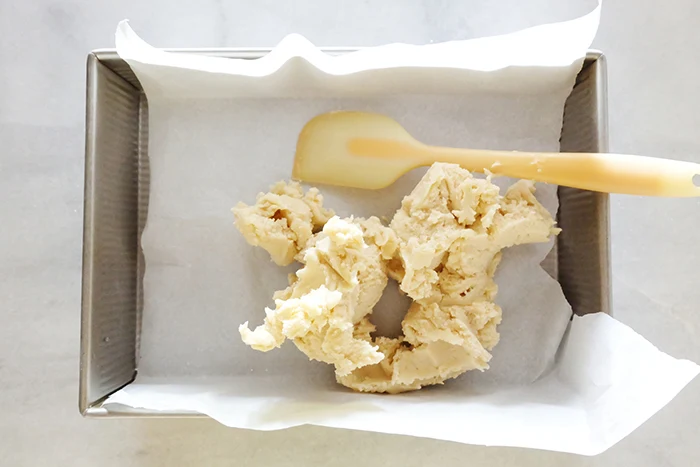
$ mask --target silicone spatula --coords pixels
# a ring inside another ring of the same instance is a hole
[[[615,154],[581,153],[550,153],[447,148],[426,145],[416,140],[397,122],[387,116],[365,112],[341,111],[318,115],[305,125],[298,140],[292,178],[307,182],[370,189],[379,189],[390,185],[409,170],[437,162],[455,163],[471,171],[484,172],[602,192],[652,196],[683,197],[700,196],[700,164],[650,157]]]

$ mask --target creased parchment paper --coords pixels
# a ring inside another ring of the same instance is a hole
[[[573,21],[539,27],[506,36],[425,46],[390,45],[338,57],[326,56],[300,36],[290,36],[262,60],[248,61],[168,53],[152,48],[138,38],[124,21],[117,30],[117,48],[141,81],[149,101],[149,152],[151,175],[148,220],[141,240],[146,263],[138,380],[110,397],[106,403],[153,409],[202,412],[230,426],[266,430],[311,423],[320,425],[420,436],[477,444],[530,447],[587,454],[599,453],[632,431],[671,399],[699,371],[693,363],[669,358],[622,324],[603,314],[570,320],[572,314],[559,286],[540,266],[553,244],[517,247],[506,251],[497,275],[499,304],[504,309],[500,343],[494,350],[489,372],[472,372],[443,386],[397,396],[355,394],[335,383],[332,366],[310,361],[291,344],[265,355],[243,345],[236,329],[241,322],[261,323],[274,291],[286,286],[286,274],[295,269],[276,267],[263,251],[248,246],[233,226],[230,208],[239,201],[251,202],[272,183],[290,176],[296,138],[304,123],[319,113],[339,109],[369,110],[393,116],[421,141],[448,146],[557,151],[564,103],[599,23],[597,11]],[[391,216],[424,172],[414,171],[389,188],[377,192],[321,187],[327,204],[341,215]],[[392,284],[372,316],[384,334],[394,334],[408,305]],[[556,187],[540,185],[537,196],[553,214],[557,208]]]

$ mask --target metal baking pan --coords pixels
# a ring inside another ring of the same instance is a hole
[[[80,378],[79,407],[84,416],[192,416],[185,412],[164,413],[128,408],[104,408],[101,403],[111,394],[134,381],[138,370],[139,344],[144,264],[140,241],[148,210],[149,173],[148,150],[148,103],[140,83],[128,65],[112,50],[98,50],[88,54],[87,67],[86,133]],[[605,194],[560,187],[558,223],[563,229],[552,252],[543,263],[543,267],[558,280],[575,313],[579,315],[597,312],[610,313],[609,196]],[[565,106],[561,142],[562,152],[607,152],[606,64],[604,56],[599,51],[590,51]],[[212,55],[230,58],[255,59],[267,53],[268,49],[189,49],[188,53]],[[347,53],[352,49],[325,49],[329,54]]]

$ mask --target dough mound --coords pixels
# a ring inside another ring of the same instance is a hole
[[[439,384],[472,369],[486,370],[491,356],[489,352],[498,341],[497,325],[501,320],[501,309],[491,302],[481,302],[465,306],[441,306],[436,303],[424,305],[414,301],[402,323],[404,337],[393,339],[380,337],[375,341],[385,358],[378,364],[363,367],[346,376],[337,375],[337,379],[341,384],[362,392],[376,392],[397,393],[415,390],[427,385]]]
[[[380,362],[385,357],[370,340],[355,337],[355,325],[361,322],[379,300],[387,283],[387,277],[381,255],[390,256],[396,248],[396,241],[392,231],[379,223],[378,219],[363,220],[343,219],[332,217],[314,238],[312,244],[303,252],[302,261],[304,265],[291,279],[291,285],[284,291],[279,291],[275,310],[267,309],[264,324],[251,331],[245,322],[239,329],[244,342],[257,350],[268,351],[281,345],[285,339],[293,339],[296,346],[310,358],[335,365],[337,375],[343,376],[358,368]],[[365,237],[381,240],[367,245]]]
[[[268,252],[275,263],[284,266],[291,264],[310,239],[334,214],[332,210],[323,208],[323,198],[317,188],[311,188],[305,195],[300,184],[296,182],[287,183],[282,181],[272,186],[267,194],[259,193],[254,207],[240,203],[232,210],[236,219],[235,224],[248,243],[254,246],[259,246]]]
[[[268,194],[260,194],[254,206],[238,205],[234,210],[236,225],[249,243],[266,249],[277,264],[286,265],[295,259],[304,265],[290,279],[290,287],[274,294],[275,310],[267,309],[264,324],[251,331],[245,322],[239,329],[244,342],[257,350],[270,351],[289,339],[311,359],[333,364],[338,382],[357,391],[395,393],[416,390],[427,385],[440,384],[469,370],[486,370],[491,356],[490,351],[499,341],[497,326],[501,321],[501,310],[493,301],[498,290],[493,278],[503,248],[526,243],[545,242],[559,231],[549,212],[534,198],[534,183],[518,181],[502,197],[489,179],[476,179],[467,171],[454,164],[435,163],[404,201],[387,228],[375,217],[367,219],[334,217],[332,211],[322,208],[322,196],[313,188],[305,194],[297,183],[277,183]],[[388,276],[398,281],[401,290],[414,300],[402,323],[403,336],[398,338],[372,337],[375,328],[368,318],[387,284]]]

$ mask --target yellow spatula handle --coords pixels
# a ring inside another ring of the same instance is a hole
[[[458,163],[468,169],[481,172],[487,170],[493,173],[601,192],[651,196],[682,197],[691,197],[700,196],[700,164],[657,158],[617,154],[577,153],[541,153],[463,150],[436,148],[429,148],[434,160]]]
[[[496,174],[602,192],[637,195],[675,197],[700,197],[700,164],[659,158],[618,154],[586,153],[547,153],[461,149],[430,146],[415,142],[407,143],[398,141],[374,139],[356,139],[351,142],[351,150],[358,155],[370,155],[374,157],[412,159],[415,167],[430,165],[435,162],[456,163],[469,170],[482,173],[486,171]]]

